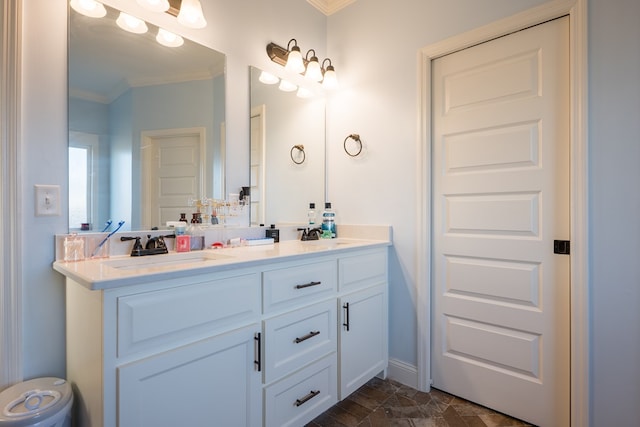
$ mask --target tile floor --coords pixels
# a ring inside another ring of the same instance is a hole
[[[393,381],[374,378],[347,398],[334,406],[311,422],[305,427],[478,427],[529,426],[531,425],[434,389],[429,393],[421,392]]]

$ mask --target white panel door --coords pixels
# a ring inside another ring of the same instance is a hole
[[[569,426],[570,257],[554,253],[554,239],[569,239],[570,224],[569,197],[569,18],[562,18],[437,59],[433,63],[433,332],[432,368],[433,386],[540,426]]]
[[[164,226],[167,221],[177,221],[180,217],[180,213],[194,212],[194,207],[189,207],[189,198],[198,199],[205,195],[204,180],[202,175],[204,170],[204,136],[199,129],[193,130],[169,130],[152,136],[148,134],[143,137],[142,152],[143,165],[142,174],[142,226],[148,229],[154,226]]]

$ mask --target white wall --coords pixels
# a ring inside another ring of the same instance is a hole
[[[328,135],[329,197],[343,222],[392,224],[394,231],[394,247],[391,258],[390,333],[390,356],[411,365],[416,365],[414,270],[419,260],[415,259],[418,95],[417,52],[423,46],[545,2],[541,1],[515,2],[508,0],[401,1],[360,0],[327,19],[302,0],[204,0],[209,26],[206,32],[193,32],[203,43],[228,54],[227,109],[228,165],[248,165],[249,118],[248,65],[274,69],[263,51],[269,40],[283,44],[295,36],[303,47],[314,47],[332,58],[343,89],[331,102]],[[637,403],[640,399],[640,319],[638,308],[640,304],[640,195],[636,190],[640,177],[640,123],[640,95],[639,2],[635,0],[589,0],[589,68],[590,80],[590,211],[591,383],[591,425],[636,425],[640,415]],[[66,208],[60,218],[34,218],[33,213],[33,183],[60,184],[66,195],[66,75],[65,46],[66,2],[62,0],[25,0],[23,134],[23,179],[24,333],[24,373],[26,378],[42,375],[64,375],[64,308],[62,278],[49,268],[53,258],[52,234],[66,230]],[[362,158],[351,159],[341,149],[345,135],[359,132],[366,146]],[[248,168],[228,166],[230,189],[239,188],[248,179]],[[126,4],[124,0],[110,0],[107,4]]]

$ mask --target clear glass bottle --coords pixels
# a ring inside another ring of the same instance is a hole
[[[330,202],[325,202],[325,208],[322,214],[322,227],[321,225],[322,233],[321,238],[337,238],[337,232],[335,220],[336,216],[335,211],[333,211],[332,206]]]
[[[309,205],[308,218],[308,224],[309,228],[315,228],[316,226],[316,216],[315,203],[310,203]]]

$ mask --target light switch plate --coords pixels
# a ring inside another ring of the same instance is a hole
[[[60,195],[60,185],[34,185],[35,189],[35,216],[61,216]]]

